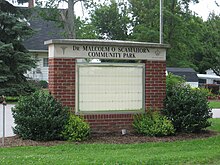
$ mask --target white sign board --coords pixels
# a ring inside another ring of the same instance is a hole
[[[135,42],[103,41],[71,40],[52,40],[44,42],[48,45],[49,51],[49,58],[89,58],[102,59],[135,60],[148,60],[165,61],[166,59],[166,51],[167,45],[163,46],[156,44],[148,44],[137,42]]]
[[[79,65],[78,68],[78,112],[96,112],[105,111],[103,112],[110,111],[134,111],[143,109],[143,99],[144,101],[143,94],[144,83],[143,72],[143,65],[139,65],[133,66],[126,66],[98,65],[94,65],[90,66],[86,65]]]

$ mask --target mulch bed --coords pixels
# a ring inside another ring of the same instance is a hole
[[[89,140],[82,142],[73,142],[73,144],[84,144],[99,143],[120,144],[144,143],[149,142],[167,142],[180,141],[193,139],[197,139],[206,138],[217,135],[218,133],[211,131],[205,131],[196,134],[194,133],[187,134],[185,133],[178,134],[174,136],[158,137],[151,137],[143,136],[135,134],[128,134],[124,135],[116,134],[93,134]],[[65,141],[54,141],[42,142],[30,140],[23,140],[17,136],[12,136],[14,137],[8,137],[4,139],[4,146],[2,146],[2,140],[0,137],[0,147],[6,147],[25,146],[50,146],[68,143]]]

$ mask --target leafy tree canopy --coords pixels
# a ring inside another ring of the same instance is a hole
[[[130,20],[128,16],[127,6],[125,4],[121,3],[116,3],[116,1],[115,0],[111,0],[110,3],[111,4],[100,4],[96,6],[94,11],[91,12],[91,23],[96,27],[99,38],[111,39],[116,40],[124,40],[128,39],[128,34],[129,24]]]
[[[204,23],[204,33],[202,34],[203,48],[204,48],[199,57],[197,61],[200,67],[200,72],[204,72],[206,70],[211,68],[214,72],[215,73],[220,76],[220,33],[220,16],[213,13],[210,13],[208,20],[205,22]]]
[[[163,26],[164,28],[164,43],[167,43],[171,45],[171,47],[168,51],[167,56],[167,65],[175,67],[191,67],[197,70],[198,68],[194,61],[194,55],[200,53],[202,49],[201,42],[201,36],[203,32],[203,22],[201,18],[194,16],[188,8],[190,2],[198,3],[198,1],[194,0],[192,1],[188,0],[180,1],[174,0],[172,1],[165,1],[163,10],[164,16]],[[133,31],[132,38],[138,41],[159,42],[159,6],[159,1],[155,1],[145,0],[141,1],[135,0],[129,0],[131,5],[130,9],[132,13],[133,23]]]

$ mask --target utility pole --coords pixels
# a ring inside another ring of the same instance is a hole
[[[159,36],[160,40],[160,44],[164,43],[163,42],[163,0],[160,0],[160,38]]]

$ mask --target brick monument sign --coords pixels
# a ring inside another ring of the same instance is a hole
[[[75,114],[83,116],[90,125],[93,132],[121,132],[122,128],[132,132],[132,127],[133,115],[139,113],[143,113],[152,108],[160,110],[163,106],[163,100],[166,94],[166,50],[169,46],[168,45],[160,44],[137,42],[102,40],[89,40],[67,39],[56,39],[44,42],[48,45],[49,55],[49,90],[55,98],[62,102],[63,105],[70,107]],[[77,59],[97,59],[114,60],[118,63],[103,63],[97,64],[81,63],[77,63]],[[133,63],[121,63],[127,60],[135,62]]]

